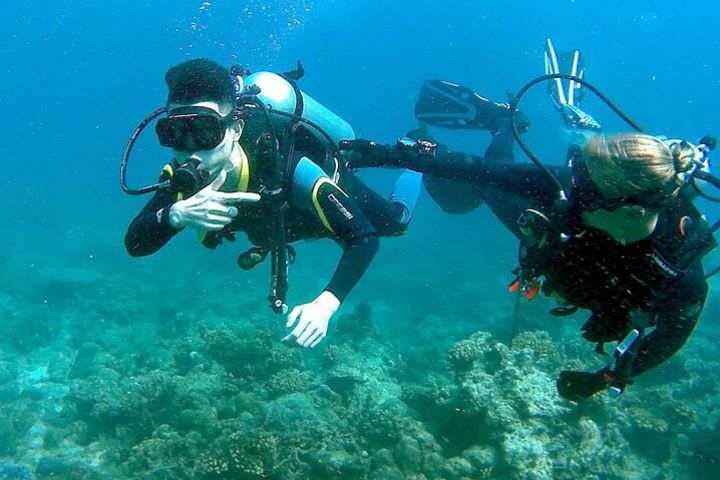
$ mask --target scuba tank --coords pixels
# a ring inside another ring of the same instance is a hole
[[[285,192],[293,167],[293,152],[296,148],[302,151],[323,152],[315,160],[336,182],[340,173],[339,154],[337,147],[340,140],[354,138],[354,132],[348,123],[311,97],[300,90],[296,82],[305,74],[302,66],[299,62],[296,70],[280,74],[265,71],[250,73],[237,64],[230,69],[236,93],[236,116],[245,120],[245,138],[250,139],[249,150],[259,147],[262,151],[261,156],[271,160],[262,167],[265,171],[264,194],[271,204],[273,209],[271,256],[271,285],[268,299],[275,313],[287,313],[288,307],[285,300],[288,287],[288,272],[294,253],[287,244],[285,226],[285,213],[289,207]],[[246,253],[237,260],[241,268],[253,265],[245,265]],[[330,159],[332,166],[326,165]]]
[[[271,115],[271,121],[277,132],[299,119],[312,134],[324,143],[332,140],[335,146],[340,140],[355,138],[354,131],[347,122],[314,99],[300,90],[291,78],[270,72],[263,71],[250,74],[242,79],[246,90],[257,90],[256,98],[261,101],[273,112],[281,112],[288,115]]]

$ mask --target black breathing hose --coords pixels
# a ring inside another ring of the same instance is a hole
[[[141,133],[148,124],[157,117],[166,112],[166,108],[163,107],[156,110],[146,117],[136,128],[130,138],[125,150],[121,161],[120,176],[120,182],[122,190],[131,195],[141,195],[169,186],[169,181],[154,184],[138,189],[132,189],[127,186],[126,177],[128,160],[136,141]]]
[[[511,123],[514,137],[520,147],[530,160],[538,166],[551,180],[556,185],[559,199],[566,199],[567,196],[562,186],[556,176],[546,167],[542,163],[539,159],[529,148],[521,136],[516,124],[516,114],[520,100],[528,91],[536,85],[543,82],[556,79],[563,79],[570,80],[582,85],[594,93],[613,111],[631,127],[635,130],[642,133],[644,130],[628,116],[613,102],[597,88],[582,78],[570,75],[557,73],[559,74],[549,74],[538,77],[531,81],[521,88],[517,95],[513,98],[510,104]]]

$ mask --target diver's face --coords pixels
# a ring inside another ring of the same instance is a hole
[[[210,176],[217,174],[221,169],[225,168],[229,170],[232,166],[231,158],[231,154],[240,137],[241,131],[240,125],[232,123],[226,127],[222,141],[212,149],[200,149],[191,135],[187,135],[185,139],[185,145],[182,150],[172,149],[176,159],[181,164],[191,160],[196,160],[200,162],[200,168],[207,171]],[[183,107],[200,107],[212,110],[220,115],[225,116],[229,112],[222,112],[218,103],[205,101],[188,104],[173,104],[168,106],[169,111]]]
[[[639,241],[651,235],[657,223],[658,217],[658,213],[641,206],[635,205],[627,205],[611,211],[601,209],[593,211],[582,211],[581,216],[582,220],[585,225],[604,231],[616,241],[622,245]]]
[[[651,235],[658,221],[659,213],[656,209],[634,204],[627,204],[607,209],[599,208],[593,209],[581,208],[581,218],[584,224],[590,227],[604,231],[617,242],[623,245],[639,241]],[[608,178],[598,172],[588,169],[592,181],[603,195],[607,195],[609,183],[618,180],[614,178]]]

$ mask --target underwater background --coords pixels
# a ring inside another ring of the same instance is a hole
[[[254,0],[93,2],[36,0],[3,3],[0,55],[1,219],[6,247],[0,251],[0,479],[54,478],[243,479],[704,479],[720,475],[719,310],[715,279],[700,323],[683,351],[639,380],[616,402],[600,394],[578,406],[560,399],[554,381],[560,369],[597,370],[605,363],[578,334],[586,312],[558,320],[547,313],[554,305],[546,299],[518,303],[506,290],[517,258],[517,242],[484,207],[462,217],[446,215],[423,192],[411,227],[405,237],[385,239],[370,270],[339,311],[326,341],[310,352],[280,344],[285,321],[267,308],[268,265],[240,272],[234,260],[248,245],[244,239],[214,251],[202,249],[190,232],[180,235],[153,257],[130,259],[122,245],[126,227],[147,199],[126,197],[118,186],[119,161],[128,138],[140,119],[165,102],[164,72],[172,65],[198,55],[259,70],[288,71],[301,59],[307,72],[299,86],[350,123],[358,136],[389,143],[417,125],[411,113],[422,81],[432,78],[451,79],[499,101],[543,72],[543,46],[549,36],[560,50],[582,49],[588,63],[586,75],[650,133],[695,140],[706,134],[720,134],[720,46],[716,35],[720,9],[714,1],[627,0],[465,1]],[[537,87],[522,102],[532,126],[526,140],[546,163],[562,163],[569,138],[543,87]],[[328,240],[298,245],[298,260],[291,270],[290,304],[310,302],[325,285],[341,253],[338,247]],[[149,131],[141,138],[129,169],[132,186],[151,183],[169,157]],[[489,139],[487,132],[431,131],[454,149],[482,154]],[[584,106],[612,132],[624,125],[590,94]],[[380,192],[389,193],[397,172],[368,170],[361,175]],[[711,222],[720,216],[718,207],[701,204]],[[715,251],[704,259],[710,269],[720,262]]]

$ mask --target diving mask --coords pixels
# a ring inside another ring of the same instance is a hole
[[[227,128],[232,120],[232,114],[223,116],[212,109],[204,107],[182,107],[171,110],[168,116],[159,120],[155,127],[159,142],[162,146],[181,151],[211,150],[218,146],[225,138]]]

